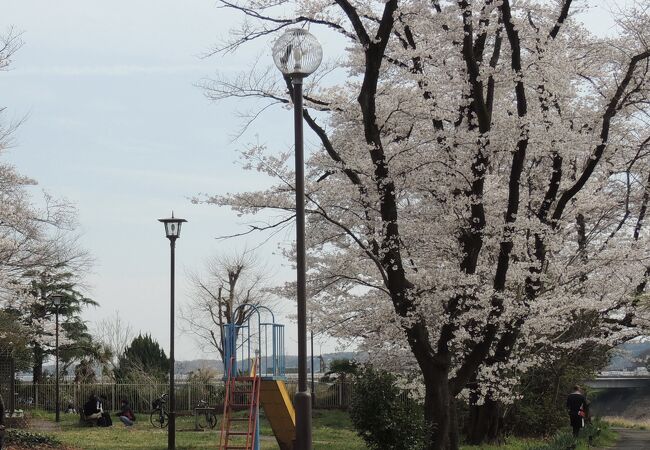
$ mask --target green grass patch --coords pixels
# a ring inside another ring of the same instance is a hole
[[[577,450],[587,450],[594,447],[607,447],[613,445],[616,441],[618,437],[617,433],[610,428],[608,424],[599,420],[594,420],[592,424],[587,426],[581,430],[577,440],[572,436],[570,429],[563,429],[542,445],[535,445],[526,449],[529,450],[564,450],[568,448],[574,448]]]
[[[499,445],[492,445],[468,446],[461,446],[460,449],[463,450],[519,450],[528,449],[536,445],[540,445],[544,443],[544,441],[540,439],[525,438],[511,437],[507,437],[504,443]]]
[[[149,416],[138,413],[136,425],[130,428],[125,427],[116,417],[111,428],[83,427],[78,424],[78,415],[62,415],[60,424],[47,431],[47,434],[55,437],[66,445],[85,450],[167,450],[167,431],[154,428],[149,422]],[[365,446],[352,427],[348,414],[342,411],[315,411],[313,423],[313,450],[366,450]],[[214,430],[194,432],[194,417],[177,417],[176,448],[180,450],[194,450],[218,447],[220,435],[220,421]],[[261,416],[261,449],[266,450],[277,450],[278,446],[273,435],[268,421]],[[32,417],[52,425],[54,414],[40,412]]]
[[[41,411],[33,415],[35,426],[40,421],[53,428],[45,433],[66,445],[84,450],[167,450],[167,430],[155,429],[149,422],[148,415],[138,414],[138,420],[133,428],[126,428],[115,418],[113,427],[108,428],[90,427],[83,427],[78,424],[78,415],[61,415],[61,424],[54,424],[54,414]],[[315,410],[313,422],[313,450],[368,450],[353,428],[347,412],[334,410]],[[503,445],[461,446],[461,450],[564,450],[574,442],[570,430],[566,429],[546,440],[538,439],[507,437]],[[195,432],[193,417],[178,417],[176,439],[178,450],[198,450],[218,447],[220,434],[220,422],[214,430]],[[584,429],[577,443],[576,450],[588,450],[589,436],[591,436],[591,448],[612,446],[616,441],[617,435],[606,422],[595,421],[593,425]],[[278,450],[269,422],[261,415],[261,450]]]
[[[594,420],[593,424],[583,429],[577,441],[573,437],[570,429],[564,429],[550,438],[546,439],[534,439],[511,437],[507,437],[504,444],[498,445],[461,446],[461,450],[566,450],[576,444],[575,450],[587,450],[594,447],[608,447],[614,444],[618,437],[616,432],[611,429],[607,423],[598,420]]]

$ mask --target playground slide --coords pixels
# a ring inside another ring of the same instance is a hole
[[[260,403],[264,410],[266,418],[270,423],[274,434],[281,450],[292,450],[295,437],[295,411],[284,381],[276,380],[262,380],[260,395]]]

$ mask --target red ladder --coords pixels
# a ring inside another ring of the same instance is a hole
[[[226,386],[224,405],[224,412],[222,418],[219,450],[254,450],[255,445],[261,381],[256,372],[258,364],[258,358],[254,360],[249,376],[235,377],[232,373],[232,368],[234,364],[234,358],[231,359]],[[235,411],[246,410],[248,415],[234,416]]]

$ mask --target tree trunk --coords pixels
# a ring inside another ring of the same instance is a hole
[[[427,450],[458,450],[458,443],[457,439],[450,439],[450,435],[454,435],[452,428],[453,422],[451,413],[452,405],[449,387],[448,372],[447,368],[434,368],[427,371],[424,378],[425,384],[425,397],[424,408],[425,422],[430,428],[429,441]]]
[[[479,445],[485,443],[496,443],[501,442],[502,432],[501,408],[498,402],[488,398],[483,405],[471,405],[470,408],[469,422],[467,428],[467,438],[468,444],[475,445]]]
[[[449,450],[457,450],[459,447],[459,440],[460,442],[459,433],[458,414],[457,407],[457,403],[456,399],[452,397],[450,400],[450,421],[449,440],[449,444],[448,446]]]
[[[33,351],[33,383],[36,384],[42,383],[43,379],[43,367],[44,353],[43,349],[39,345],[35,345]]]

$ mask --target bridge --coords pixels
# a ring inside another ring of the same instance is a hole
[[[586,383],[590,388],[599,389],[633,389],[650,388],[650,372],[645,368],[639,368],[629,371],[604,371],[597,375],[595,379]]]

